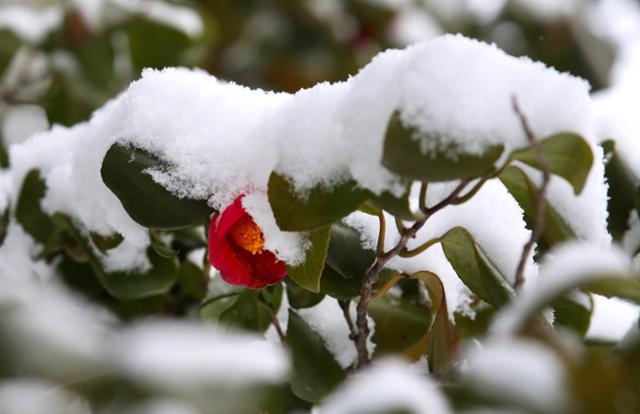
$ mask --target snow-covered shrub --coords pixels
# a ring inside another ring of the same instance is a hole
[[[640,243],[634,142],[629,139],[634,124],[622,110],[617,130],[610,115],[601,114],[621,99],[616,95],[593,97],[588,82],[528,59],[512,57],[495,46],[458,35],[446,35],[405,48],[381,52],[347,81],[318,84],[294,93],[272,92],[221,80],[198,68],[149,69],[85,120],[70,126],[57,125],[8,146],[8,166],[0,174],[0,412],[15,413],[296,413],[445,413],[512,412],[535,413],[632,413],[640,410],[640,332],[637,321],[640,279],[635,258]],[[145,16],[197,37],[194,11],[156,1],[124,2],[112,0],[95,3],[119,11],[109,20],[86,20],[101,27]],[[78,15],[53,8],[35,16],[14,5],[12,13],[52,24]],[[529,1],[495,2],[494,11],[473,7],[476,18],[496,18],[498,11],[532,7]],[[48,25],[18,33],[35,42],[47,35]]]

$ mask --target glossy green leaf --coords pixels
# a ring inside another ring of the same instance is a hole
[[[458,338],[455,328],[449,319],[449,315],[446,297],[444,287],[439,277],[431,272],[422,271],[414,274],[411,278],[416,278],[422,281],[427,289],[431,302],[432,310],[435,314],[435,318],[433,322],[427,344],[427,356],[430,370],[434,375],[439,376],[447,374],[453,367],[458,345]]]
[[[327,254],[331,232],[331,227],[327,226],[313,231],[309,233],[309,238],[310,246],[306,252],[303,264],[293,266],[287,265],[288,276],[292,279],[301,287],[313,292],[318,292],[320,288],[320,282]]]
[[[359,231],[343,223],[339,222],[331,226],[331,235],[326,262],[335,270],[347,279],[355,279],[362,278],[366,272],[373,264],[376,258],[376,254],[374,250],[362,247],[361,235]]]
[[[433,182],[457,180],[481,176],[490,171],[504,150],[503,146],[490,146],[482,155],[474,155],[468,154],[453,146],[442,148],[425,153],[421,147],[420,139],[414,139],[419,133],[412,128],[406,127],[402,124],[399,114],[395,113],[389,122],[385,138],[382,163],[389,170],[403,177],[426,182]],[[429,140],[438,141],[438,137],[429,137]]]
[[[359,188],[354,180],[348,180],[329,188],[322,186],[311,188],[306,195],[298,194],[294,189],[292,184],[285,178],[274,172],[270,176],[268,187],[268,197],[278,226],[285,231],[306,231],[332,224],[354,211],[368,198],[370,193],[366,190]]]
[[[318,402],[337,387],[345,379],[345,373],[325,345],[320,335],[313,331],[295,311],[290,310],[286,341],[293,359],[293,363],[291,379],[291,387],[294,394],[301,399],[312,402]]]
[[[233,292],[235,293],[222,294],[208,299],[200,305],[199,316],[202,321],[210,323],[219,323],[221,315],[235,304],[240,296],[240,292]]]
[[[28,172],[23,182],[16,206],[15,212],[16,220],[30,236],[42,244],[46,244],[51,236],[53,229],[53,224],[51,219],[42,209],[40,203],[46,192],[46,183],[41,177],[39,171],[35,169]]]
[[[294,308],[294,309],[307,308],[314,306],[324,299],[324,293],[319,293],[311,292],[298,286],[291,280],[287,285],[287,296],[290,306]]]
[[[567,132],[555,134],[541,141],[544,151],[544,156],[549,168],[550,172],[563,178],[572,185],[575,193],[579,194],[582,190],[585,184],[593,163],[593,154],[589,145],[582,137],[576,134]],[[512,159],[521,161],[536,168],[539,168],[535,149],[530,147],[525,149],[514,151],[511,156]]]
[[[605,153],[605,174],[608,185],[607,192],[609,200],[607,206],[609,215],[607,221],[608,229],[615,240],[621,241],[624,234],[629,229],[629,219],[631,211],[640,209],[640,203],[637,197],[638,180],[629,167],[616,151],[615,142],[611,140],[603,142],[602,146]]]
[[[402,353],[410,348],[427,333],[432,319],[431,312],[425,307],[417,305],[406,299],[386,295],[380,298],[372,300],[369,304],[368,310],[369,314],[375,321],[375,332],[371,340],[376,344],[375,351],[376,356],[391,353]]]
[[[535,213],[534,208],[534,201],[537,194],[537,189],[527,175],[521,168],[513,166],[508,166],[498,177],[524,211],[524,218],[529,228],[533,225]],[[547,200],[545,203],[545,225],[540,245],[545,249],[559,243],[576,238],[575,233],[552,205]]]
[[[470,233],[462,227],[455,227],[446,233],[441,239],[441,244],[445,255],[460,278],[467,287],[479,297],[488,303],[496,307],[502,306],[513,296],[514,292],[512,287],[505,278],[476,243]]]
[[[118,198],[129,215],[137,222],[145,227],[159,229],[176,229],[192,225],[207,218],[212,211],[205,201],[179,198],[157,183],[145,171],[151,168],[163,168],[163,162],[154,156],[140,149],[130,146],[125,147],[114,143],[107,152],[104,158],[101,171],[103,181]]]

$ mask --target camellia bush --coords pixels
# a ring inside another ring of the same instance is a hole
[[[88,121],[69,126],[56,125],[8,148],[7,167],[0,176],[0,412],[15,413],[436,413],[640,413],[640,325],[636,320],[622,340],[597,341],[588,335],[593,316],[611,297],[640,305],[640,273],[634,260],[640,246],[638,179],[621,149],[630,143],[610,134],[596,113],[587,82],[534,61],[509,56],[495,46],[461,36],[445,35],[407,48],[382,52],[347,81],[319,84],[295,93],[275,93],[227,82],[196,68],[147,69],[128,88],[94,112]]]

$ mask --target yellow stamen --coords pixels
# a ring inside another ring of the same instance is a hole
[[[250,216],[245,215],[233,225],[229,231],[229,236],[235,244],[254,255],[257,254],[262,253],[264,245],[264,237],[262,232]]]

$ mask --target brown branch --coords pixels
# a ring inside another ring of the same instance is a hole
[[[343,312],[344,318],[346,322],[350,332],[349,337],[351,340],[355,341],[357,335],[356,330],[351,317],[350,310],[350,306],[351,300],[339,300],[339,304]]]
[[[357,329],[354,341],[357,352],[357,360],[355,368],[358,369],[370,362],[367,344],[367,340],[370,333],[367,318],[367,313],[368,305],[371,299],[374,284],[378,281],[380,272],[382,271],[386,263],[406,249],[408,241],[415,237],[417,233],[425,224],[428,219],[443,208],[455,202],[458,198],[460,194],[472,180],[468,179],[461,181],[459,185],[444,199],[431,207],[424,205],[420,205],[421,211],[426,215],[422,220],[417,221],[410,227],[401,232],[401,237],[397,244],[390,250],[384,253],[378,253],[377,258],[373,265],[366,274],[361,287],[360,298],[356,307],[356,325]]]
[[[544,148],[533,132],[526,117],[522,111],[515,96],[512,96],[512,105],[515,112],[519,119],[526,136],[536,154],[537,161],[542,174],[542,184],[535,195],[534,206],[534,220],[530,238],[523,248],[516,272],[514,286],[517,292],[521,290],[525,280],[524,273],[526,262],[532,251],[534,246],[537,242],[544,231],[545,221],[545,197],[551,174],[544,152]]]

